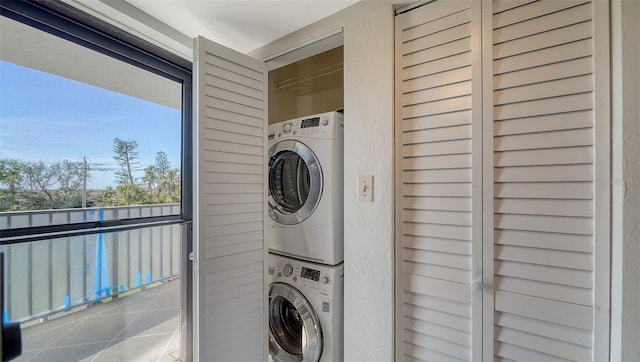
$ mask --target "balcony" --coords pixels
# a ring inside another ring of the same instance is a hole
[[[151,360],[172,361],[180,358],[179,310],[182,226],[175,224],[124,231],[43,240],[32,242],[2,245],[5,256],[5,294],[3,320],[21,323],[23,338],[23,355],[17,360],[32,361],[78,361]],[[173,215],[180,214],[180,204],[167,204],[91,209],[73,209],[0,213],[0,230],[16,228],[113,219]]]

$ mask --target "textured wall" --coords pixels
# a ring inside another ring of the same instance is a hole
[[[640,19],[640,1],[614,0],[612,6],[612,97],[613,123],[612,202],[613,206],[612,241],[612,329],[611,361],[640,361],[640,174],[640,67],[640,25],[637,20]]]
[[[393,143],[394,139],[393,108],[393,9],[389,6],[377,6],[377,8],[361,11],[360,21],[345,28],[345,285],[345,361],[393,361],[393,265],[394,251],[393,216],[394,194]],[[357,185],[359,175],[374,175],[374,203],[357,203]]]

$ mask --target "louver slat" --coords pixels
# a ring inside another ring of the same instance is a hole
[[[530,360],[592,360],[594,262],[594,162],[592,25],[592,4],[587,2],[553,1],[538,1],[502,9],[493,16],[494,84],[494,236],[495,240],[494,259],[495,310],[494,347],[495,359]]]

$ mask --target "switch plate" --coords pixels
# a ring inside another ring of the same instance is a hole
[[[359,175],[358,194],[358,202],[373,202],[373,175]]]

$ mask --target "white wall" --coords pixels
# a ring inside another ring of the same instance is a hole
[[[640,361],[640,123],[640,37],[640,2],[632,0],[614,0],[611,7],[612,13],[612,141],[613,150],[612,171],[612,256],[611,361]]]
[[[252,53],[254,57],[262,59],[340,27],[344,27],[344,67],[345,129],[345,221],[345,339],[345,361],[393,361],[393,182],[393,33],[393,8],[389,1],[362,1],[347,9],[278,40]],[[374,175],[374,203],[357,203],[357,181],[359,175]]]

